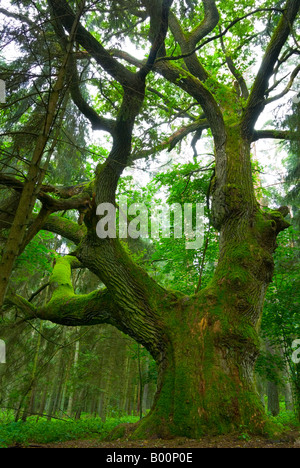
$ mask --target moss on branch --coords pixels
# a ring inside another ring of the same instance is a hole
[[[96,290],[88,294],[80,295],[76,295],[73,288],[71,274],[72,269],[81,265],[77,258],[72,256],[66,256],[58,259],[54,267],[52,275],[50,279],[50,285],[53,289],[52,296],[49,302],[40,308],[35,306],[24,298],[14,294],[9,294],[6,299],[6,306],[13,306],[23,312],[27,320],[38,318],[62,325],[73,326],[95,325],[101,323],[108,323],[115,325],[113,317],[116,312],[116,307],[108,290]]]
[[[37,311],[38,316],[43,319],[70,326],[79,325],[91,325],[99,323],[112,323],[111,313],[114,307],[110,294],[107,290],[96,290],[88,294],[80,295],[75,295],[71,274],[72,268],[80,267],[82,265],[77,258],[73,256],[65,256],[57,260],[50,279],[50,287],[54,288],[50,301],[43,307]]]

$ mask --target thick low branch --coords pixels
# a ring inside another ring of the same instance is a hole
[[[85,209],[90,202],[91,194],[87,183],[76,186],[68,187],[56,187],[48,185],[41,185],[40,190],[36,197],[43,203],[44,207],[48,209],[49,213],[53,213],[59,211],[64,211],[76,209]],[[21,193],[24,187],[24,182],[6,174],[0,173],[0,184],[13,189]],[[62,198],[58,199],[53,198],[45,192],[54,193]]]
[[[63,237],[72,241],[76,246],[80,243],[86,234],[87,231],[85,225],[79,225],[69,220],[69,219],[54,215],[50,215],[44,224],[42,229],[50,232],[55,233]]]
[[[4,311],[8,308],[15,307],[21,311],[24,315],[26,320],[26,318],[31,319],[36,317],[36,307],[24,298],[20,296],[15,294],[12,291],[8,291],[6,296],[5,299],[3,307]]]
[[[37,307],[22,297],[11,293],[6,297],[5,306],[14,306],[22,312],[27,320],[39,318],[43,320],[47,320],[59,324],[69,326],[80,326],[107,323],[115,325],[113,318],[113,312],[116,312],[116,308],[113,302],[110,294],[107,290],[99,291],[97,290],[89,294],[83,295],[75,295],[71,278],[71,269],[79,265],[78,260],[74,257],[68,256],[58,260],[54,268],[52,276],[50,280],[50,287],[54,288],[51,300],[45,305],[41,307]]]
[[[36,314],[39,318],[61,324],[70,326],[81,325],[91,325],[99,323],[112,323],[112,314],[113,302],[108,291],[95,291],[89,294],[81,295],[76,295],[73,288],[71,272],[72,268],[80,267],[80,263],[76,257],[67,256],[58,259],[52,273],[50,280],[50,287],[54,288],[50,301],[43,307],[37,309]]]
[[[135,291],[135,297],[128,296],[123,292],[124,298],[120,300],[121,291],[119,287],[117,295],[114,288],[93,291],[92,293],[83,295],[76,295],[73,288],[71,270],[83,266],[76,257],[66,256],[57,260],[50,279],[50,287],[53,291],[50,301],[42,307],[37,307],[22,297],[11,294],[6,299],[7,305],[16,307],[23,312],[26,320],[38,318],[69,326],[88,326],[103,323],[111,324],[145,346],[158,361],[164,342],[161,337],[161,323],[154,315],[149,316],[147,312],[147,305],[139,298],[140,291]],[[131,307],[127,310],[129,303]]]

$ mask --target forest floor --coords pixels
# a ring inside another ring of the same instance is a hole
[[[29,444],[26,446],[14,445],[9,448],[92,448],[119,449],[124,448],[129,449],[133,448],[137,449],[150,448],[174,448],[185,449],[189,448],[193,449],[200,448],[300,448],[300,431],[291,431],[283,436],[279,439],[272,439],[261,437],[253,437],[245,436],[245,439],[240,436],[236,436],[231,435],[225,436],[205,437],[198,439],[177,438],[169,440],[157,439],[134,441],[123,439],[119,439],[112,442],[102,441],[96,439],[90,440],[76,440],[43,444]]]

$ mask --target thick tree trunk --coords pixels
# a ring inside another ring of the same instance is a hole
[[[225,433],[239,430],[242,426],[253,432],[263,432],[265,420],[263,407],[258,396],[255,391],[253,383],[249,377],[251,370],[251,364],[248,359],[244,359],[239,356],[237,349],[233,351],[230,347],[230,336],[227,347],[220,347],[218,343],[222,326],[218,318],[209,315],[197,318],[193,310],[186,313],[193,318],[188,326],[181,322],[177,327],[173,327],[173,341],[164,360],[159,369],[160,379],[159,387],[151,413],[141,423],[135,432],[134,437],[142,438],[155,435],[159,437],[182,436],[195,438],[207,434]],[[249,339],[241,335],[240,341]],[[231,342],[236,341],[238,337],[233,337]],[[244,372],[243,367],[247,369],[248,376]],[[237,343],[232,343],[234,348]]]
[[[258,332],[265,294],[273,272],[273,255],[278,232],[288,226],[280,211],[265,213],[261,211],[255,199],[251,176],[249,145],[229,128],[224,148],[220,148],[219,161],[223,161],[216,172],[213,216],[214,222],[220,229],[220,255],[214,277],[208,286],[193,297],[166,296],[159,306],[163,319],[160,336],[162,353],[158,362],[159,373],[158,390],[152,410],[142,421],[134,433],[134,437],[148,437],[154,434],[159,437],[176,436],[196,437],[209,433],[222,433],[239,430],[245,426],[249,432],[262,433],[269,427],[263,406],[254,384],[254,364],[259,351]]]

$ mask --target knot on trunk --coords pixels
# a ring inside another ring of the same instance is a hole
[[[276,242],[276,238],[279,233],[284,230],[290,227],[290,223],[283,218],[289,213],[288,207],[281,207],[276,210],[272,210],[268,212],[264,212],[260,211],[256,217],[256,227],[258,231],[261,242],[264,248],[266,248],[269,252],[273,253],[277,246]]]
[[[283,206],[281,207],[280,207],[276,210],[272,211],[269,215],[273,222],[273,225],[276,231],[276,234],[286,229],[292,225],[284,219],[290,212],[289,208],[287,206]]]

